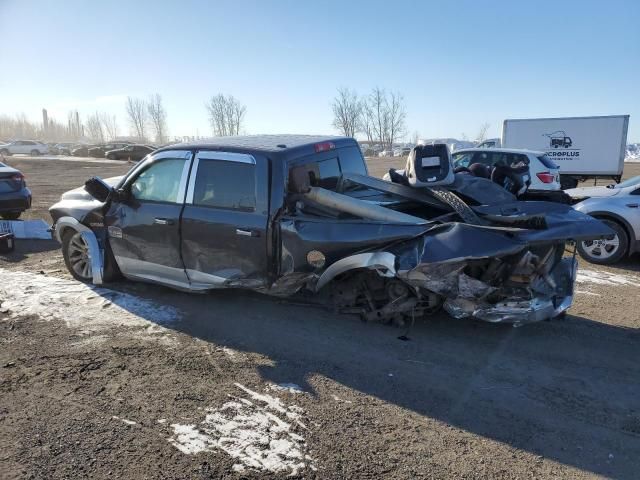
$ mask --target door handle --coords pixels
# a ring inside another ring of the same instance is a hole
[[[238,228],[237,227],[236,232],[237,235],[254,237],[258,237],[260,236],[260,232],[256,230]]]
[[[632,208],[638,208],[639,206],[639,204],[637,203],[629,203],[631,204],[626,204],[627,207]]]
[[[163,218],[154,218],[154,224],[163,225],[172,225],[174,224],[174,220],[173,219]]]

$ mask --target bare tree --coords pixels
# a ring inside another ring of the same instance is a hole
[[[417,145],[420,140],[420,135],[418,131],[414,131],[411,136],[411,142],[413,145]]]
[[[84,136],[84,127],[80,120],[79,112],[77,110],[73,111],[68,111],[68,129],[70,138],[75,141],[79,139]]]
[[[215,136],[235,136],[240,134],[246,112],[246,106],[242,105],[239,100],[231,95],[218,94],[212,97],[209,102],[205,105],[209,114],[210,123]]]
[[[387,133],[388,129],[387,127],[388,121],[387,112],[386,91],[378,87],[375,87],[371,93],[368,100],[369,100],[371,108],[373,112],[373,129],[375,138],[383,145],[387,146]]]
[[[104,112],[100,114],[100,119],[106,139],[113,140],[118,136],[118,129],[117,120],[115,115],[110,115]]]
[[[333,126],[345,136],[350,137],[354,137],[358,129],[362,108],[362,103],[356,92],[347,88],[338,88],[338,95],[333,99],[332,107],[334,115]]]
[[[373,109],[371,103],[368,98],[363,98],[361,101],[361,109],[359,123],[359,130],[365,134],[369,142],[373,142],[375,139],[375,131],[374,127],[375,123],[375,117]]]
[[[362,105],[360,119],[360,127],[367,136],[369,140],[377,141],[384,146],[390,148],[398,140],[406,134],[406,114],[403,97],[400,93],[394,92],[389,93],[382,89],[376,86],[366,98],[362,100]]]
[[[138,98],[127,97],[126,109],[132,130],[137,137],[142,140],[148,138],[146,137],[147,117],[147,111],[145,101]]]
[[[147,106],[149,116],[153,130],[154,130],[156,142],[161,143],[159,144],[165,143],[167,133],[166,120],[166,112],[162,104],[162,98],[160,94],[157,93],[150,96]]]
[[[88,117],[86,121],[87,134],[89,138],[95,141],[100,143],[104,143],[105,139],[103,127],[100,116],[101,115],[97,112]]]
[[[394,143],[405,135],[406,131],[406,126],[405,122],[406,118],[406,113],[403,96],[399,93],[395,92],[391,92],[386,103],[386,107],[387,127],[388,131],[387,135],[389,147],[392,147]]]
[[[480,143],[486,140],[487,134],[487,132],[490,127],[490,123],[486,122],[481,125],[475,141],[478,143]]]

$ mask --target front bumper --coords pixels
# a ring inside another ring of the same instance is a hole
[[[21,212],[30,208],[32,199],[31,192],[28,188],[25,187],[14,192],[0,193],[0,212]]]
[[[453,318],[465,318],[470,317],[494,323],[511,323],[517,326],[553,318],[567,311],[573,303],[574,287],[577,270],[577,258],[563,258],[557,265],[552,273],[559,286],[559,290],[552,296],[539,296],[529,300],[506,300],[496,304],[489,304],[464,298],[448,299],[444,304],[444,308]]]

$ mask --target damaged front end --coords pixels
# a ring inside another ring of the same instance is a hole
[[[453,318],[474,318],[488,322],[520,325],[559,317],[572,305],[577,266],[574,242],[588,238],[598,238],[612,234],[606,225],[565,205],[543,202],[518,202],[513,196],[497,194],[495,204],[480,203],[473,195],[481,194],[484,200],[495,184],[473,180],[473,187],[458,177],[455,184],[448,188],[420,189],[356,175],[344,175],[336,192],[318,192],[313,187],[297,198],[292,215],[281,221],[282,265],[286,265],[284,275],[303,272],[304,254],[309,248],[326,253],[328,269],[308,269],[307,286],[324,295],[337,311],[359,314],[363,320],[402,324],[442,308]]]
[[[467,258],[433,263],[419,262],[412,268],[400,268],[396,275],[421,292],[437,293],[443,300],[442,307],[454,318],[471,317],[490,322],[512,323],[518,325],[558,317],[572,305],[574,283],[577,267],[575,255],[564,257],[565,248],[564,242],[534,247],[526,246],[516,253],[484,258]],[[414,260],[408,252],[399,258],[401,264],[415,264]],[[424,242],[418,248],[426,246]]]

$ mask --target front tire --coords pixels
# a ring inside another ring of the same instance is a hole
[[[614,236],[607,239],[603,239],[578,242],[577,248],[581,257],[594,264],[607,265],[613,264],[621,260],[627,254],[629,243],[629,238],[627,233],[623,226],[613,220],[600,218],[600,220],[616,232]]]
[[[34,149],[30,152],[31,154],[31,156],[39,156],[40,154],[39,150],[35,149]]]
[[[106,157],[106,158],[111,160],[115,160],[116,158],[114,154],[108,154]]]
[[[0,154],[2,154],[4,156],[11,156],[11,155],[10,151],[6,149],[2,149],[1,151],[0,149]]]
[[[63,234],[62,243],[62,251],[65,264],[70,273],[75,279],[85,283],[92,283],[93,275],[92,277],[91,259],[89,255],[89,250],[88,245],[85,241],[80,232],[70,229]]]

